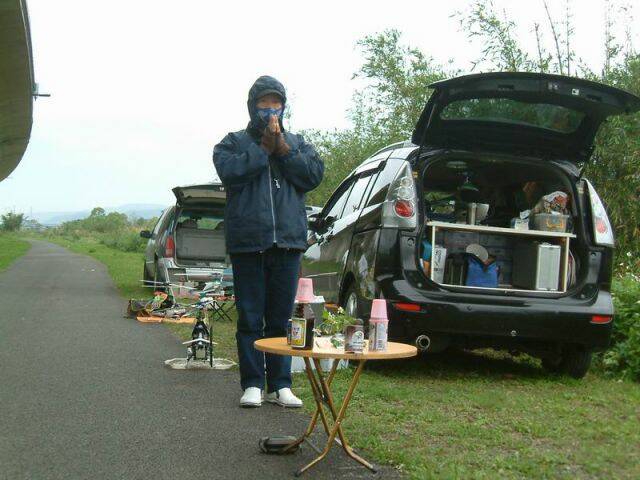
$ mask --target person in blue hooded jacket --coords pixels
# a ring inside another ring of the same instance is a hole
[[[262,404],[265,385],[267,389],[266,401],[289,407],[299,407],[303,404],[291,391],[291,358],[262,353],[254,349],[254,340],[265,337],[282,337],[286,335],[286,326],[293,309],[302,252],[307,248],[307,220],[305,206],[305,194],[320,185],[325,166],[313,147],[300,136],[284,130],[282,121],[286,100],[284,85],[271,76],[260,76],[250,89],[247,103],[250,121],[246,129],[226,135],[213,151],[213,162],[227,193],[225,212],[225,238],[233,269],[238,324],[236,336],[238,349],[242,394],[240,405],[244,407],[257,407]]]

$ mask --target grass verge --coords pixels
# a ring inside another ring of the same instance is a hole
[[[9,267],[16,259],[23,255],[29,250],[30,246],[29,242],[25,241],[24,239],[18,238],[11,234],[5,233],[0,233],[0,271],[2,271]]]
[[[487,352],[459,352],[386,363],[370,362],[354,395],[344,427],[350,442],[366,456],[379,463],[394,465],[414,479],[445,478],[630,478],[640,478],[640,384],[609,379],[597,373],[591,373],[581,381],[546,375],[534,360]],[[58,243],[74,251],[90,255],[106,264],[116,284],[125,297],[148,297],[150,291],[139,286],[142,270],[142,254],[117,251],[99,244],[59,240]],[[236,360],[235,322],[215,322],[214,337],[219,342],[216,354]],[[294,380],[295,392],[305,400],[305,409],[312,411],[313,403],[306,380],[299,374]],[[352,371],[340,371],[334,382],[334,392],[340,397],[346,390]],[[190,327],[171,325],[171,329],[182,338],[189,337]]]

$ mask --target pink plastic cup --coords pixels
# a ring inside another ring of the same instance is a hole
[[[311,303],[315,300],[315,296],[313,290],[313,282],[311,278],[299,278],[296,297],[295,300],[299,303]]]
[[[387,314],[387,310],[386,301],[383,299],[374,299],[372,305],[370,318],[378,320],[381,319],[388,320]]]

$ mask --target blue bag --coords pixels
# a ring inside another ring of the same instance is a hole
[[[498,264],[494,261],[486,266],[476,255],[467,255],[467,271],[465,286],[479,287],[496,288],[498,287],[499,268]]]

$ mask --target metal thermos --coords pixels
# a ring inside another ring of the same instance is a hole
[[[471,225],[475,225],[476,221],[477,205],[477,203],[469,203],[467,206],[467,224]]]

